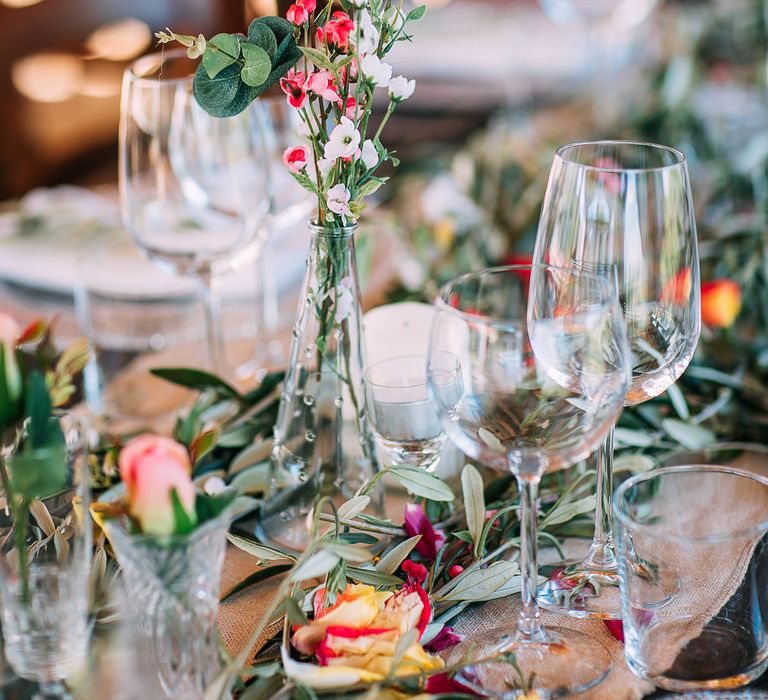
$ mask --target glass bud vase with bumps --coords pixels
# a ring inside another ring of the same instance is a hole
[[[362,314],[354,241],[357,225],[311,224],[312,237],[305,277],[292,339],[290,357],[275,430],[271,464],[271,493],[263,508],[259,524],[259,534],[262,539],[285,548],[301,551],[308,539],[304,519],[318,495],[338,497],[339,502],[346,500],[378,470],[374,442],[367,414],[363,373],[365,365]]]

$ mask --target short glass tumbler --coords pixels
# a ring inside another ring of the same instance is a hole
[[[627,663],[634,673],[662,688],[675,691],[736,688],[756,679],[768,666],[768,479],[746,471],[721,466],[695,465],[663,468],[632,477],[621,485],[613,499],[619,558],[620,587]]]
[[[90,629],[88,618],[88,585],[92,540],[92,527],[89,515],[89,476],[85,425],[67,416],[59,419],[65,442],[60,452],[58,447],[47,447],[37,452],[27,451],[23,432],[14,445],[5,447],[0,458],[0,468],[5,469],[0,490],[3,506],[0,512],[0,595],[5,656],[16,674],[23,678],[37,682],[40,688],[35,698],[70,698],[62,682],[83,667],[87,656]],[[41,458],[49,466],[43,475],[49,485],[58,482],[48,493],[29,502],[28,516],[16,522],[9,517],[6,485],[13,481],[6,476],[22,470],[28,474],[42,474],[42,467],[33,462]],[[18,553],[21,539],[25,545],[23,558]],[[61,464],[61,478],[54,474],[60,470],[57,464]]]
[[[423,468],[430,471],[434,470],[439,459],[441,450],[446,441],[446,435],[441,422],[436,394],[449,394],[445,401],[455,400],[459,393],[460,376],[457,360],[445,352],[442,365],[433,369],[434,387],[431,392],[427,378],[427,357],[423,355],[393,357],[373,365],[365,372],[365,382],[370,419],[378,445],[389,463]]]
[[[161,538],[129,532],[121,519],[105,520],[105,527],[123,574],[139,635],[140,652],[157,674],[160,693],[169,698],[202,699],[206,689],[220,669],[219,642],[217,624],[220,577],[225,551],[226,535],[231,519],[230,511],[203,524],[188,535]]]

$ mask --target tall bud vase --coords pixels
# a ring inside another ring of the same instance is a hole
[[[357,226],[314,225],[310,226],[312,238],[303,287],[293,334],[289,363],[277,421],[271,462],[272,492],[262,511],[259,527],[261,538],[280,546],[300,551],[306,545],[308,535],[305,519],[317,496],[328,495],[338,503],[347,499],[378,470],[373,439],[366,410],[363,374],[365,364],[362,316],[354,239]]]

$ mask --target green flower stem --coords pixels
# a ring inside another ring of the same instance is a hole
[[[387,110],[375,134],[374,138],[374,142],[379,139],[384,128],[394,111],[397,103],[395,100],[390,100]]]
[[[29,578],[29,569],[28,554],[26,545],[28,504],[26,500],[18,502],[12,489],[8,475],[6,460],[0,456],[0,477],[6,496],[7,504],[14,526],[14,534],[17,552],[17,560],[21,602],[26,604],[30,601]]]

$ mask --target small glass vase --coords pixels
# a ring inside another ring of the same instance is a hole
[[[367,411],[363,374],[365,365],[362,314],[354,241],[357,226],[312,225],[310,251],[291,344],[290,359],[275,429],[271,466],[271,493],[262,510],[258,532],[262,539],[284,548],[302,551],[308,539],[305,518],[317,496],[329,496],[339,503],[353,496],[356,490],[379,470]]]
[[[220,579],[231,515],[229,509],[218,517],[206,522],[188,535],[162,538],[129,532],[123,519],[106,520],[104,526],[123,572],[127,595],[135,620],[141,663],[156,672],[159,685],[158,692],[163,692],[165,697],[198,700],[204,696],[205,690],[221,668],[221,659],[217,625]]]
[[[19,677],[39,683],[39,687],[33,698],[37,700],[71,697],[63,681],[80,670],[86,662],[90,633],[88,614],[88,583],[92,543],[92,527],[89,515],[89,471],[87,463],[86,426],[68,415],[50,420],[60,422],[64,439],[64,444],[28,450],[24,430],[11,444],[4,447],[0,456],[0,500],[0,597],[5,658]],[[22,483],[31,484],[33,479],[42,494],[23,507],[18,493]],[[9,509],[8,503],[17,504]]]

